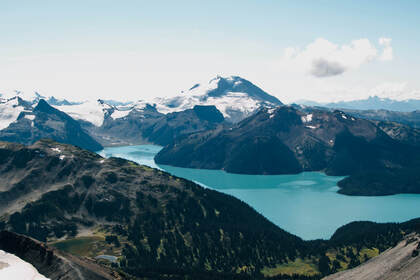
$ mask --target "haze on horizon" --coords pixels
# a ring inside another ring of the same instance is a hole
[[[420,82],[418,78],[420,39],[419,20],[420,1],[401,1],[299,1],[219,1],[127,1],[17,1],[4,0],[0,5],[0,94],[18,90],[29,92],[37,91],[43,95],[61,97],[76,100],[99,98],[125,100],[150,99],[154,97],[173,96],[199,82],[205,82],[218,75],[237,75],[249,80],[285,103],[303,99],[321,101],[332,101],[361,99],[370,96],[388,97],[400,100],[412,98],[420,99]]]

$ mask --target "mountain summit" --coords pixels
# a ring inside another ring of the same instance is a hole
[[[186,91],[182,91],[180,95],[170,98],[162,98],[157,100],[157,104],[158,110],[164,113],[184,110],[193,108],[196,105],[214,105],[224,116],[226,120],[233,122],[240,121],[262,107],[270,107],[282,105],[282,102],[275,97],[269,94],[249,81],[238,76],[233,76],[225,77],[217,76],[209,81],[208,83],[196,84]]]
[[[269,102],[278,105],[283,104],[275,97],[270,95],[249,81],[238,76],[234,76],[224,77],[218,76],[209,81],[208,85],[204,85],[196,84],[193,88],[189,90],[189,93],[195,94],[201,91],[205,98],[209,98],[213,97],[215,98],[219,97],[227,96],[231,93],[242,93],[247,96],[256,100],[264,102]]]

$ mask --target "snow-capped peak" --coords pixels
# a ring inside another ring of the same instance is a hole
[[[225,77],[217,76],[208,82],[195,84],[188,90],[182,91],[180,95],[170,98],[161,98],[156,100],[158,112],[166,113],[176,111],[180,111],[193,108],[196,105],[214,105],[224,116],[228,120],[233,121],[237,121],[247,116],[259,108],[266,106],[273,106],[283,104],[275,97],[270,95],[249,81],[238,76],[231,76]]]
[[[186,91],[183,91],[184,95],[203,96],[204,98],[213,97],[220,97],[235,92],[244,94],[258,100],[263,101],[270,102],[278,105],[282,104],[278,99],[268,94],[247,80],[242,78],[238,76],[233,76],[223,77],[218,75],[206,83],[200,83],[196,84]]]

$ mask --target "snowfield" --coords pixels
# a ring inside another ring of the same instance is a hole
[[[0,251],[0,279],[8,279],[13,280],[11,279],[28,280],[47,280],[49,279],[38,273],[38,271],[31,264],[24,261],[16,256],[12,254],[7,253],[1,250]]]
[[[96,126],[101,126],[103,123],[106,110],[113,108],[107,104],[103,104],[97,101],[88,101],[81,104],[69,105],[53,106],[66,113],[76,120],[82,120],[90,122]]]
[[[18,97],[13,97],[9,99],[1,99],[0,97],[0,130],[7,128],[10,124],[16,121],[21,112],[25,110],[24,106],[19,105],[19,102]]]

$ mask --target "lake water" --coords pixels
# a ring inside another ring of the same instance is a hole
[[[220,170],[209,170],[182,168],[163,165],[156,165],[153,159],[162,147],[151,145],[108,147],[98,153],[103,156],[107,157],[111,156],[125,158],[146,165],[164,170],[176,176],[188,179],[207,187],[232,195],[245,202],[278,226],[306,240],[319,238],[328,239],[335,231],[339,227],[352,221],[400,222],[415,218],[420,217],[420,195],[409,194],[375,197],[358,197],[341,195],[337,193],[338,188],[336,183],[344,177],[327,176],[319,172],[306,172],[295,175],[244,175],[227,173]]]

